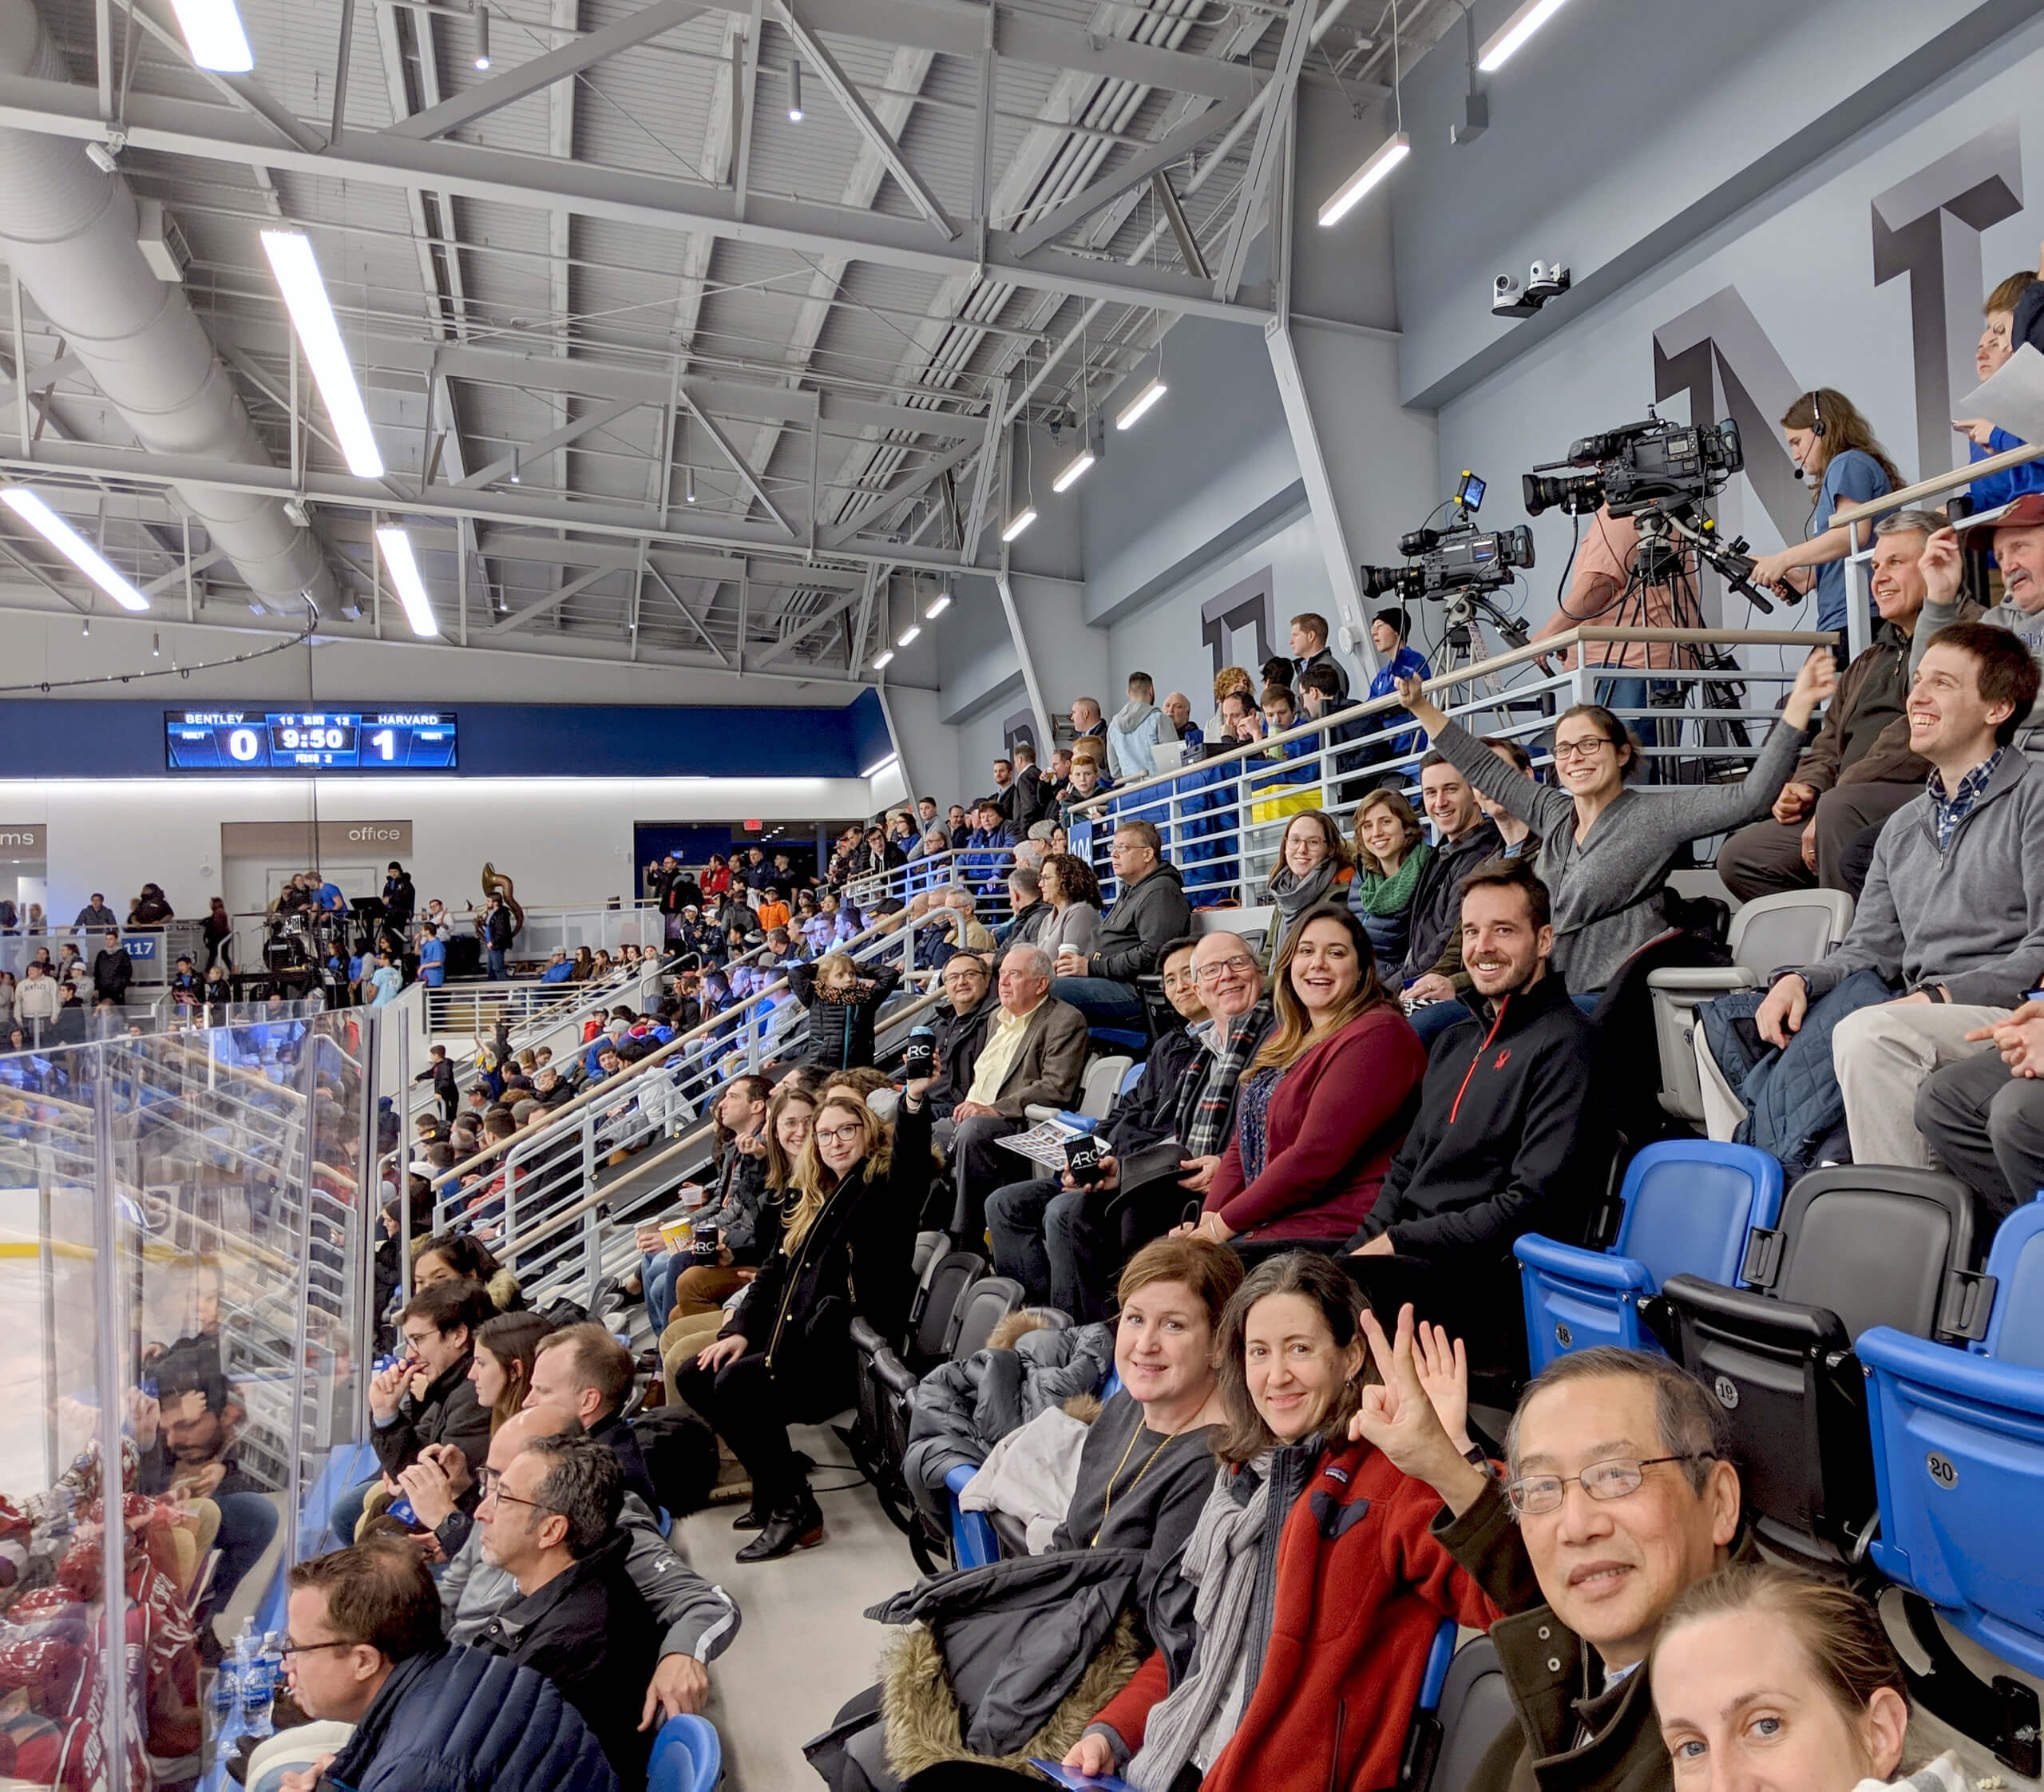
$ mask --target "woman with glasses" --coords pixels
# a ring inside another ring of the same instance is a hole
[[[1555,939],[1551,964],[1581,1004],[1606,988],[1634,953],[1670,929],[1662,898],[1670,866],[1689,842],[1730,831],[1767,815],[1810,737],[1814,709],[1836,689],[1836,663],[1821,648],[1805,660],[1777,723],[1742,783],[1638,791],[1628,787],[1640,763],[1640,749],[1622,724],[1601,704],[1579,704],[1566,711],[1555,725],[1552,783],[1534,783],[1438,708],[1414,679],[1400,682],[1399,700],[1429,735],[1432,745],[1482,793],[1531,826],[1541,841],[1533,869],[1552,896]]]
[[[818,1107],[794,1171],[780,1241],[724,1324],[721,1335],[675,1376],[679,1395],[715,1429],[752,1476],[752,1504],[735,1527],[761,1533],[737,1554],[739,1561],[768,1560],[824,1541],[823,1519],[786,1433],[790,1422],[816,1423],[853,1404],[857,1363],[849,1334],[853,1317],[864,1318],[883,1338],[899,1335],[905,1324],[912,1288],[915,1224],[932,1179],[931,1112],[925,1098],[930,1078],[908,1082],[893,1131],[865,1103],[846,1093],[831,1093]]]
[[[1330,902],[1306,913],[1273,973],[1276,1027],[1241,1081],[1235,1127],[1194,1224],[1185,1229],[1243,1249],[1275,1241],[1333,1240],[1373,1210],[1392,1155],[1411,1125],[1428,1057],[1410,1024],[1377,973],[1373,952],[1361,922],[1347,908]]]
[[[1281,955],[1296,931],[1301,917],[1325,901],[1343,902],[1355,874],[1355,859],[1332,818],[1317,807],[1301,809],[1287,823],[1279,844],[1278,859],[1267,883],[1266,894],[1276,911],[1278,927],[1272,945],[1274,957]]]
[[[1367,1792],[1394,1784],[1430,1643],[1443,1618],[1487,1629],[1497,1610],[1431,1533],[1437,1496],[1347,1431],[1375,1374],[1361,1331],[1356,1287],[1329,1259],[1301,1251],[1270,1259],[1253,1270],[1226,1306],[1220,1331],[1220,1386],[1226,1421],[1215,1446],[1218,1469],[1181,1563],[1195,1588],[1194,1647],[1154,1653],[1065,1756],[1065,1766],[1090,1775],[1116,1772],[1139,1792]],[[1432,1327],[1424,1328],[1420,1360],[1425,1396],[1450,1436],[1468,1453],[1466,1365],[1457,1346]]]

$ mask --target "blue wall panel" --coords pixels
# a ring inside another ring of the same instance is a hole
[[[867,690],[851,705],[840,708],[450,704],[458,718],[458,777],[852,777],[889,751],[877,697]],[[170,708],[291,709],[288,698],[256,705],[128,700],[51,700],[0,702],[0,778],[124,779],[193,776],[166,772],[164,714]],[[375,706],[380,700],[328,696],[323,701],[336,710]]]

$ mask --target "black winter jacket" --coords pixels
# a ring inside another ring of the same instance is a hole
[[[926,1099],[913,1112],[905,1098],[898,1112],[888,1169],[877,1175],[862,1164],[830,1195],[801,1239],[791,1244],[785,1235],[721,1330],[720,1336],[743,1336],[750,1354],[763,1354],[777,1388],[785,1392],[795,1418],[819,1420],[851,1404],[854,1361],[848,1331],[856,1314],[890,1342],[904,1335],[912,1290],[915,1231],[933,1173],[931,1152],[933,1112]]]
[[[325,1779],[349,1792],[618,1792],[619,1782],[582,1718],[549,1680],[531,1668],[472,1649],[454,1647],[410,1657],[396,1665],[329,1769]]]
[[[1435,969],[1452,927],[1459,925],[1460,910],[1460,881],[1480,864],[1503,852],[1503,839],[1495,825],[1486,819],[1456,842],[1437,843],[1423,869],[1408,910],[1408,953],[1398,981],[1407,983]]]
[[[1178,1026],[1155,1041],[1135,1087],[1115,1097],[1096,1132],[1112,1154],[1122,1158],[1175,1136],[1178,1109],[1186,1075],[1199,1061],[1202,1049],[1186,1029]]]
[[[875,1061],[875,1025],[880,1012],[901,980],[898,966],[884,966],[872,977],[860,977],[851,1000],[836,999],[818,991],[814,965],[798,963],[788,965],[786,974],[791,991],[809,1013],[809,1043],[805,1061],[830,1069],[869,1067]]]
[[[1513,1242],[1533,1231],[1575,1244],[1602,1187],[1612,1146],[1610,1115],[1592,1088],[1592,1023],[1572,1002],[1562,977],[1551,970],[1527,990],[1502,998],[1489,1018],[1460,1022],[1433,1041],[1416,1121],[1392,1159],[1371,1215],[1350,1242],[1353,1248],[1388,1230],[1396,1252],[1480,1276],[1510,1272]]]
[[[1191,909],[1184,894],[1182,877],[1176,865],[1161,861],[1153,872],[1131,888],[1125,888],[1101,921],[1087,963],[1087,975],[1129,983],[1156,970],[1163,946],[1192,931]]]
[[[430,1386],[422,1401],[406,1393],[391,1424],[372,1426],[371,1441],[383,1471],[393,1477],[418,1459],[422,1448],[430,1443],[450,1443],[461,1447],[473,1471],[485,1464],[489,1444],[491,1413],[479,1405],[469,1373],[473,1354],[470,1350]]]
[[[926,1096],[937,1117],[947,1119],[958,1101],[964,1099],[970,1085],[972,1068],[988,1027],[1000,1009],[997,996],[991,983],[978,1003],[962,1016],[947,1008],[932,1025],[938,1070]]]

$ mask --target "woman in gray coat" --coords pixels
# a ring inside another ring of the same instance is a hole
[[[1071,854],[1051,854],[1046,857],[1038,874],[1043,898],[1053,908],[1052,918],[1034,942],[1048,953],[1054,965],[1060,951],[1068,946],[1083,955],[1091,954],[1100,919],[1099,883],[1090,867]]]
[[[1400,680],[1396,694],[1437,749],[1483,794],[1531,825],[1542,841],[1534,868],[1551,894],[1555,937],[1551,963],[1575,996],[1604,989],[1633,953],[1667,930],[1658,898],[1677,852],[1690,842],[1725,832],[1767,815],[1809,737],[1813,710],[1836,689],[1836,661],[1828,649],[1817,649],[1805,660],[1775,726],[1741,783],[1638,791],[1626,783],[1641,762],[1639,748],[1624,725],[1602,705],[1581,704],[1567,710],[1555,725],[1555,783],[1535,783],[1448,716],[1423,694],[1421,679]]]

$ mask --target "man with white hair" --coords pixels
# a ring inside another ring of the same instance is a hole
[[[1087,1047],[1087,1024],[1075,1007],[1050,997],[1052,967],[1048,954],[1036,946],[1024,946],[1008,953],[997,975],[999,1012],[978,1040],[964,1098],[953,1108],[953,1132],[949,1148],[957,1188],[951,1233],[962,1244],[976,1244],[985,1234],[985,1199],[993,1189],[1012,1179],[1018,1159],[996,1143],[1003,1136],[1028,1128],[1025,1110],[1032,1103],[1065,1108],[1077,1098]]]

